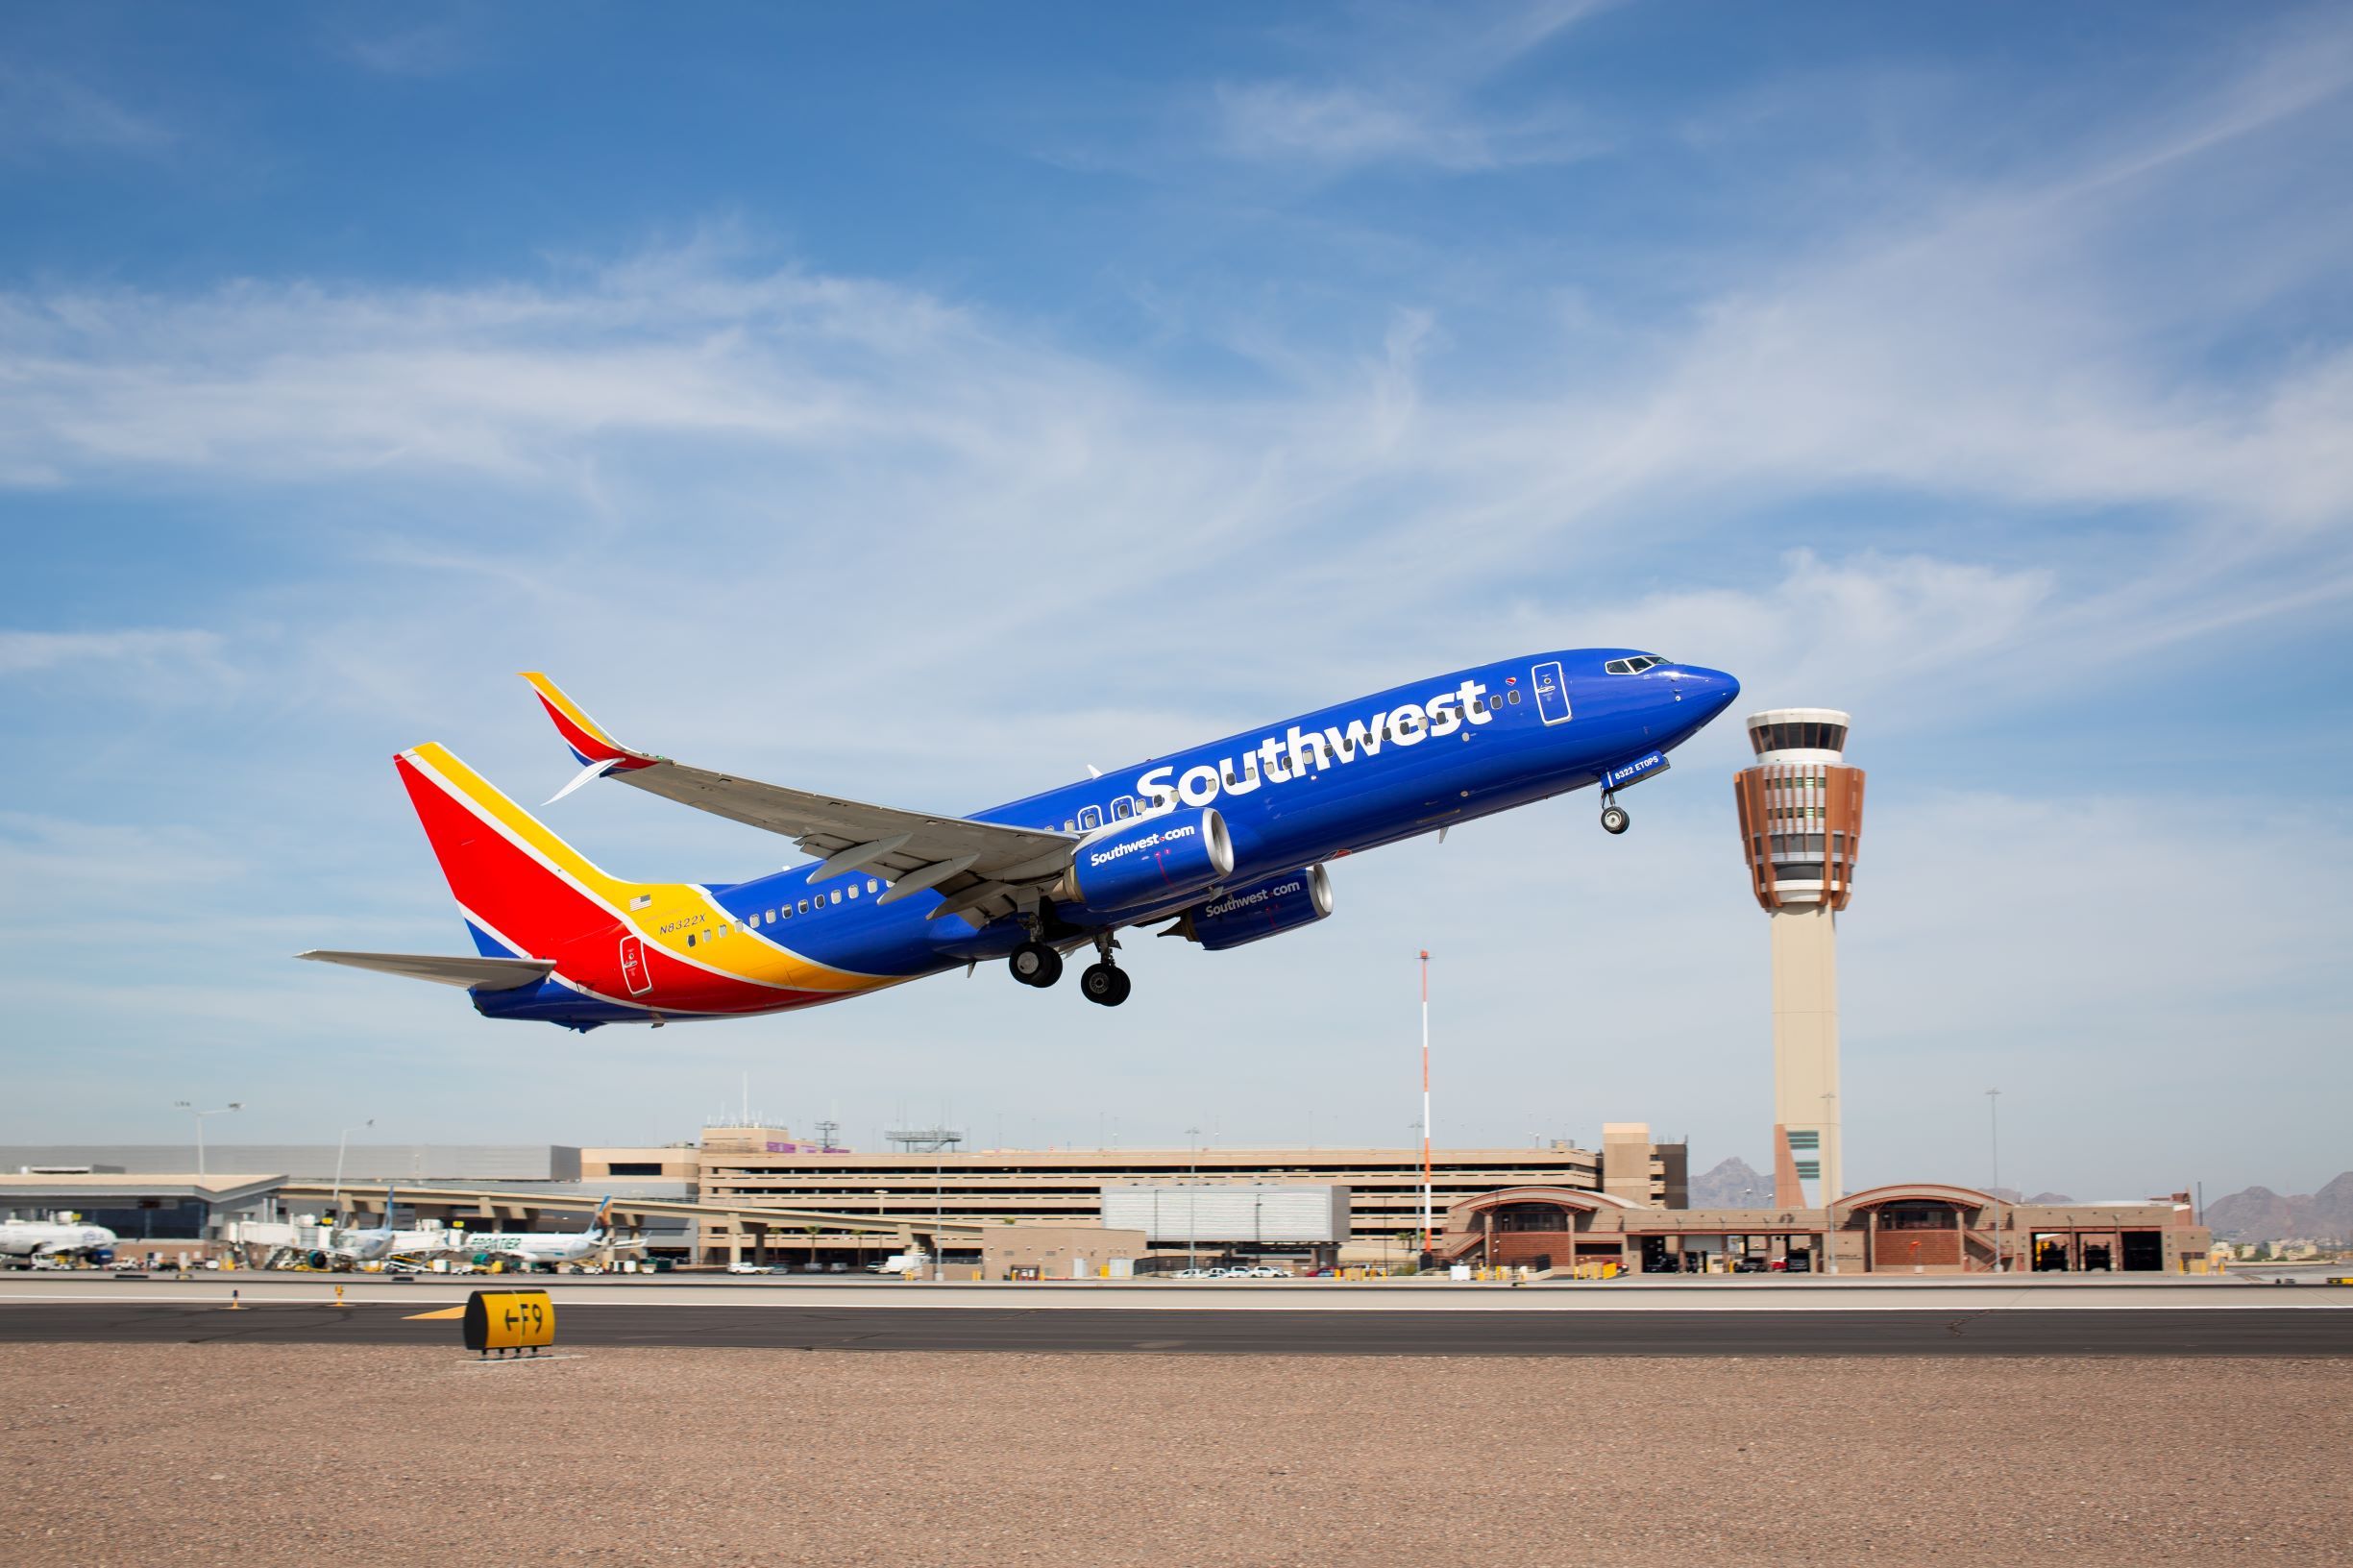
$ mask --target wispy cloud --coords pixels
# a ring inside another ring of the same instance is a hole
[[[53,632],[0,629],[0,677],[83,670],[92,666],[167,667],[180,672],[191,667],[217,668],[222,660],[224,639],[209,631],[139,629],[86,632]]]
[[[54,69],[0,63],[0,159],[25,159],[44,150],[91,150],[145,153],[161,149],[176,140],[175,133],[159,117],[131,108],[70,75]]]
[[[476,64],[479,58],[478,40],[454,21],[380,30],[355,30],[340,35],[331,41],[334,52],[374,73],[397,78],[431,78],[447,76]]]
[[[1315,52],[1326,58],[1319,74],[1214,83],[1208,102],[1212,145],[1230,158],[1262,163],[1296,163],[1328,171],[1387,161],[1461,172],[1569,160],[1594,151],[1594,134],[1567,106],[1554,101],[1532,109],[1495,110],[1474,101],[1487,80],[1605,6],[1595,3],[1550,3],[1438,13],[1371,12],[1361,34],[1337,46],[1324,38]]]
[[[1335,169],[1390,160],[1459,172],[1570,160],[1592,151],[1590,134],[1581,136],[1574,117],[1558,110],[1510,118],[1483,117],[1413,92],[1382,92],[1366,86],[1285,81],[1219,84],[1213,94],[1217,147],[1231,157],[1254,161],[1299,162]]]

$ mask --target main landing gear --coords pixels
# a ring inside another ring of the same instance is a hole
[[[1601,824],[1605,831],[1613,836],[1623,834],[1630,824],[1630,818],[1625,810],[1616,804],[1613,794],[1605,794],[1603,809],[1601,815]]]
[[[1131,979],[1114,964],[1111,951],[1117,944],[1110,933],[1104,932],[1094,938],[1100,956],[1099,961],[1083,970],[1080,983],[1082,992],[1090,1001],[1108,1007],[1116,1007],[1128,998],[1131,989]]]
[[[1064,965],[1062,957],[1053,947],[1033,939],[1020,943],[1009,957],[1009,969],[1015,979],[1022,984],[1042,989],[1052,987],[1062,975]]]
[[[1112,960],[1112,949],[1118,944],[1107,932],[1093,939],[1102,957],[1081,973],[1080,988],[1087,1000],[1113,1008],[1126,1001],[1131,992],[1131,980]],[[1015,980],[1040,990],[1054,986],[1064,971],[1064,958],[1052,946],[1032,937],[1016,947],[1008,959],[1008,968]]]

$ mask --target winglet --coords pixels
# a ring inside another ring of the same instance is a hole
[[[543,673],[526,672],[521,676],[532,685],[551,722],[583,768],[598,771],[628,771],[650,766],[660,758],[624,747]],[[591,774],[584,773],[570,786],[575,788]]]

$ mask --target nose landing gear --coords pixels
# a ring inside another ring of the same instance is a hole
[[[1605,793],[1600,821],[1604,830],[1614,836],[1623,834],[1630,824],[1630,818],[1626,811],[1615,803],[1614,795]]]

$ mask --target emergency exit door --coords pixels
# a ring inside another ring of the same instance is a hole
[[[620,943],[620,962],[625,981],[631,995],[642,994],[650,989],[650,976],[644,955],[642,940],[636,934],[623,937]]]

